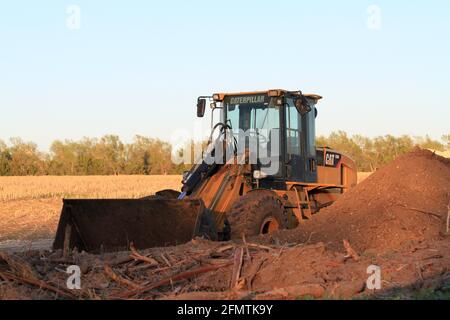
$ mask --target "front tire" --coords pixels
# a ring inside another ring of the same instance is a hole
[[[261,234],[269,234],[280,229],[287,229],[289,225],[288,213],[279,197],[273,192],[269,190],[255,190],[239,198],[232,206],[227,214],[227,218],[231,230],[230,234],[232,239],[242,238],[242,235],[249,236],[253,236]]]

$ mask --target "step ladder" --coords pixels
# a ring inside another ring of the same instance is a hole
[[[295,194],[297,202],[297,210],[293,210],[296,217],[300,223],[304,223],[304,218],[311,219],[312,219],[312,212],[311,208],[310,199],[308,192],[309,191],[307,187],[303,187],[299,191],[294,185],[293,189],[295,192]]]

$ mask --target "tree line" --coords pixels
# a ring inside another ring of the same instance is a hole
[[[9,145],[0,140],[0,175],[7,176],[44,175],[128,175],[180,174],[185,169],[183,165],[174,165],[171,160],[171,145],[159,139],[155,139],[142,136],[135,136],[133,142],[128,144],[121,141],[119,137],[114,135],[107,135],[100,138],[85,138],[79,141],[68,140],[64,141],[57,140],[52,143],[48,153],[40,152],[34,142],[25,142],[19,138],[11,138]]]
[[[189,165],[175,164],[171,161],[172,147],[170,143],[157,139],[141,136],[136,136],[131,143],[123,143],[117,135],[107,135],[100,138],[87,138],[77,141],[68,140],[64,141],[57,140],[52,143],[49,152],[41,152],[34,142],[26,142],[19,138],[11,138],[8,144],[0,139],[0,176],[53,175],[144,175],[167,174],[179,174],[188,169]],[[326,136],[317,136],[317,146],[327,146],[343,152],[353,158],[356,162],[360,171],[373,171],[400,155],[412,150],[414,146],[441,151],[450,150],[450,134],[444,136],[441,141],[434,140],[429,137],[411,137],[406,135],[399,137],[389,135],[371,138],[360,135],[349,136],[345,132],[339,131]],[[181,155],[182,151],[178,149],[177,153]]]

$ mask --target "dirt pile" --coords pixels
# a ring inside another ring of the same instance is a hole
[[[394,161],[373,174],[364,181],[345,194],[331,206],[324,209],[296,230],[285,232],[280,232],[273,237],[282,242],[296,242],[300,241],[323,242],[335,249],[343,250],[342,242],[345,238],[360,252],[367,250],[373,250],[378,253],[396,249],[408,242],[416,242],[437,239],[445,233],[446,223],[450,198],[450,159],[445,159],[426,150],[417,149],[399,157]]]

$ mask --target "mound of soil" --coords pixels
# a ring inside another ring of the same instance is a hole
[[[450,160],[439,156],[429,151],[418,148],[407,154],[403,155],[373,174],[367,179],[345,194],[331,206],[322,210],[314,216],[312,220],[300,225],[298,229],[275,234],[273,238],[283,242],[299,242],[303,241],[327,243],[330,248],[342,250],[343,239],[347,239],[358,252],[369,250],[379,253],[396,249],[408,242],[420,242],[426,240],[436,240],[444,235],[450,197]]]

